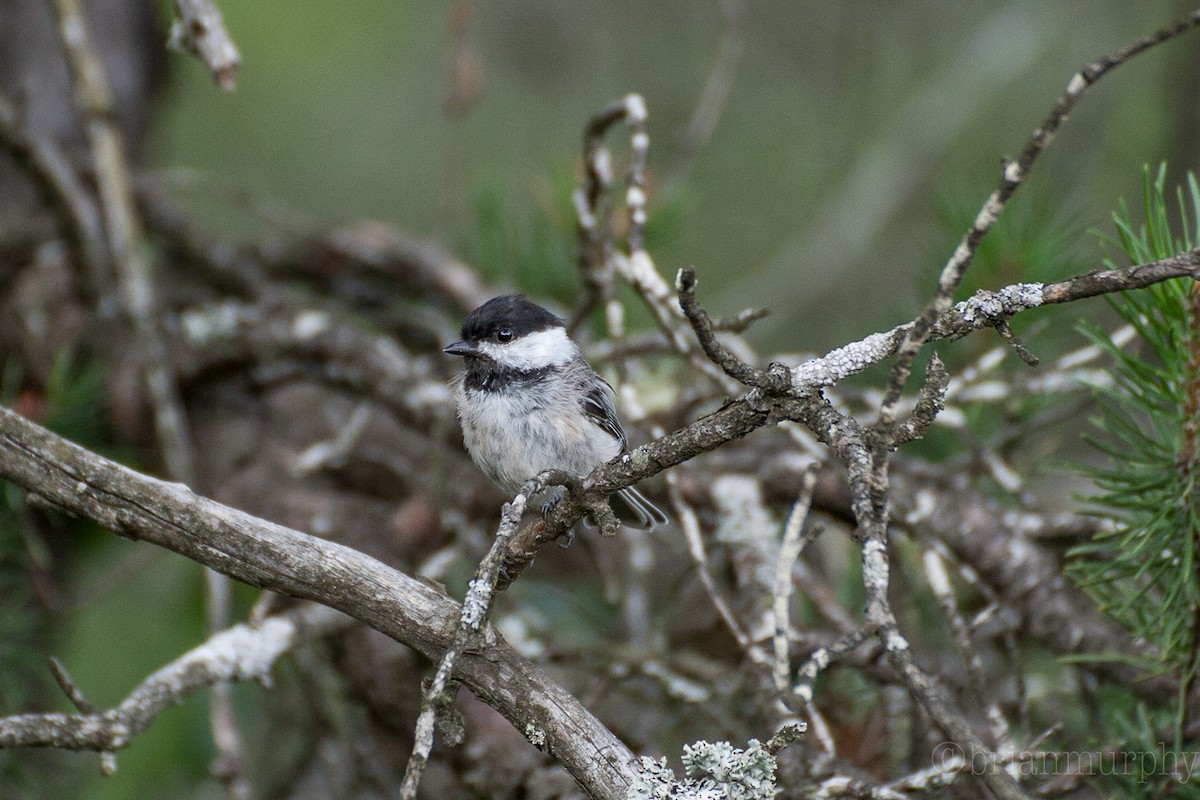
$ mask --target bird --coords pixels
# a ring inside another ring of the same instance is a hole
[[[465,368],[453,381],[453,393],[466,447],[476,466],[505,493],[515,495],[527,481],[547,469],[559,469],[580,477],[627,451],[628,442],[613,404],[611,385],[590,366],[558,316],[519,293],[492,298],[470,312],[461,327],[461,339],[445,347],[443,353],[464,358]],[[634,487],[625,487],[610,497],[616,517],[630,527],[648,530],[667,523],[667,516]],[[541,494],[543,517],[563,498],[563,489]]]

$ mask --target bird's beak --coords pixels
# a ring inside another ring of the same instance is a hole
[[[480,356],[478,349],[464,340],[453,343],[445,347],[443,352],[452,355],[466,357],[476,357]]]

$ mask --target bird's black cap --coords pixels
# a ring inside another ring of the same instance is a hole
[[[509,328],[516,338],[535,332],[565,326],[561,319],[546,309],[529,300],[522,293],[493,298],[474,309],[466,318],[461,329],[462,338],[469,342],[489,339],[501,328]]]

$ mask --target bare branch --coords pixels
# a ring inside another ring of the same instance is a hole
[[[931,357],[926,370],[925,381],[912,414],[895,429],[893,447],[922,438],[937,416],[944,408],[949,377],[944,365],[936,352]]]
[[[97,710],[85,697],[60,661],[52,656],[49,663],[51,671],[57,683],[67,697],[78,710],[87,714],[94,714]]]
[[[774,637],[773,641],[774,659],[772,676],[776,690],[781,693],[787,691],[791,672],[789,637],[791,626],[791,616],[790,607],[793,582],[792,574],[794,566],[807,544],[814,539],[819,526],[810,526],[808,536],[803,535],[815,487],[816,470],[807,470],[802,479],[801,490],[787,518],[776,567],[773,610],[774,618]]]
[[[92,196],[82,183],[66,157],[49,137],[31,137],[21,117],[20,110],[0,96],[0,142],[28,172],[43,189],[44,193],[58,210],[68,242],[85,277],[81,282],[86,293],[96,296],[103,293],[108,283],[108,265],[102,218]]]
[[[579,264],[587,292],[581,307],[572,318],[568,329],[573,332],[592,309],[603,302],[610,323],[621,314],[613,293],[613,277],[618,274],[635,289],[676,351],[688,357],[691,365],[732,393],[737,386],[697,352],[683,332],[684,315],[673,293],[644,247],[644,229],[647,217],[646,162],[650,140],[646,128],[648,116],[644,98],[631,93],[622,100],[605,107],[588,122],[584,134],[584,184],[574,195],[578,224]],[[630,129],[630,160],[625,201],[628,214],[627,254],[619,252],[613,241],[611,184],[613,179],[611,157],[604,145],[604,137],[611,126],[624,120]]]
[[[83,116],[97,178],[110,255],[119,285],[122,309],[131,324],[141,361],[142,379],[151,402],[159,447],[169,476],[197,488],[199,479],[195,449],[180,393],[169,360],[160,321],[156,315],[157,300],[134,196],[133,183],[120,130],[115,126],[112,92],[105,69],[90,41],[78,0],[54,0],[62,40],[70,63],[77,104]],[[226,687],[216,686],[210,696],[210,707],[219,776],[225,784],[229,800],[244,800],[252,793],[244,774],[241,737],[234,720],[231,697]],[[227,41],[217,8],[205,0],[177,0],[176,6],[185,19],[184,43],[208,58],[228,59],[227,49],[220,46]],[[229,578],[210,571],[206,572],[206,616],[211,633],[228,625]],[[222,60],[218,75],[231,86],[238,59],[234,48],[232,66]]]
[[[1004,210],[1008,201],[1025,180],[1040,155],[1053,140],[1057,132],[1083,94],[1102,77],[1131,58],[1179,35],[1200,24],[1200,9],[1175,23],[1118,50],[1086,66],[1070,78],[1066,88],[1040,126],[1034,130],[1016,160],[1005,160],[999,185],[984,203],[971,226],[942,270],[935,293],[925,310],[908,332],[899,348],[900,357],[892,370],[887,397],[880,411],[880,420],[889,424],[910,370],[913,358],[942,314],[949,309],[954,295],[981,242]]]
[[[414,743],[400,788],[401,800],[415,800],[423,771],[432,750],[435,721],[440,708],[447,699],[447,691],[457,663],[467,648],[480,640],[497,590],[497,582],[509,540],[517,529],[529,498],[541,491],[548,476],[539,476],[526,482],[511,502],[505,504],[501,517],[501,522],[492,545],[477,569],[462,606],[458,624],[450,644],[443,654],[433,678],[423,697],[414,735]]]
[[[993,726],[993,736],[999,745],[1007,745],[1007,728],[994,693],[989,691],[984,676],[983,664],[971,638],[971,630],[962,616],[941,554],[934,548],[925,548],[923,555],[923,565],[927,581],[948,623],[966,669],[973,698],[981,708],[986,708],[989,719]]]
[[[114,751],[127,746],[165,710],[181,703],[198,690],[225,681],[256,680],[267,682],[274,663],[299,643],[319,637],[344,627],[351,622],[350,618],[324,606],[306,604],[265,620],[257,627],[241,624],[216,634],[202,644],[147,677],[120,703],[112,709],[100,711],[79,703],[75,692],[70,692],[83,714],[35,713],[0,718],[0,747],[52,747],[76,750]]]
[[[780,391],[786,384],[786,377],[779,370],[771,371],[754,368],[740,360],[726,349],[716,337],[714,323],[705,311],[699,306],[695,292],[697,282],[695,268],[687,267],[679,270],[676,279],[676,289],[680,306],[693,329],[705,354],[729,376],[748,386],[759,387],[769,391]]]
[[[140,223],[135,207],[133,189],[121,134],[114,122],[114,108],[107,73],[91,45],[78,0],[54,0],[62,39],[70,63],[78,107],[82,113],[96,171],[110,256],[116,270],[123,309],[134,329],[145,382],[154,409],[156,428],[170,475],[194,486],[196,478],[193,446],[155,314],[156,299]]]
[[[672,507],[683,531],[689,554],[705,592],[721,620],[747,657],[756,664],[765,665],[769,662],[766,653],[756,644],[732,611],[717,588],[710,572],[707,554],[696,512],[687,504],[678,488],[674,473],[668,473],[669,491]]]
[[[745,35],[743,22],[745,15],[745,0],[717,0],[722,16],[722,28],[717,47],[716,57],[700,97],[689,121],[679,138],[672,170],[672,179],[678,180],[685,176],[696,153],[712,135],[724,109],[745,45]]]

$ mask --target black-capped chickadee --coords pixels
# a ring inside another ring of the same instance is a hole
[[[560,469],[580,477],[626,451],[627,442],[610,397],[611,386],[591,368],[557,316],[521,295],[506,295],[489,300],[469,313],[461,329],[462,340],[445,347],[444,353],[464,357],[466,369],[455,381],[454,393],[466,447],[479,468],[508,495],[515,494],[527,480],[548,469]],[[614,513],[626,524],[646,530],[667,522],[665,515],[634,488],[628,486],[612,497]],[[561,490],[544,502],[544,513],[562,497]]]

